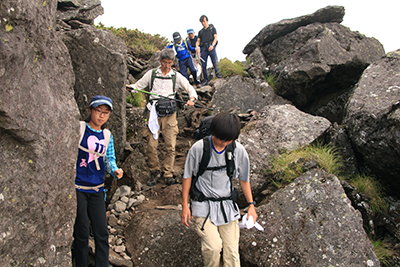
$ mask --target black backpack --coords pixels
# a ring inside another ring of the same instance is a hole
[[[211,135],[210,127],[212,119],[215,117],[213,116],[208,116],[204,118],[203,118],[199,126],[200,127],[196,129],[193,135],[193,137],[197,140],[199,140],[207,136]]]
[[[209,162],[211,157],[211,137],[207,136],[203,138],[203,153],[198,172],[196,175],[192,175],[192,179],[191,184],[189,195],[191,200],[202,202],[207,201],[221,202],[222,210],[225,222],[228,223],[227,217],[223,208],[222,200],[227,200],[236,201],[238,197],[238,191],[234,188],[232,184],[232,180],[235,168],[234,155],[234,151],[236,147],[235,140],[226,147],[225,154],[226,165],[214,167],[208,167]],[[217,198],[209,198],[205,196],[202,192],[197,189],[196,183],[199,177],[207,170],[217,170],[225,168],[231,183],[231,194],[229,197]],[[208,216],[207,214],[206,221],[207,220]],[[203,229],[205,221],[202,228]]]

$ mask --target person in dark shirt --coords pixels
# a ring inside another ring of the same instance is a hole
[[[216,51],[216,47],[218,42],[216,29],[213,24],[209,24],[207,16],[203,15],[200,17],[200,21],[204,28],[199,31],[197,42],[195,47],[200,49],[202,64],[202,68],[204,79],[202,85],[204,86],[208,85],[209,79],[208,81],[207,64],[207,60],[209,56],[214,67],[215,74],[217,78],[222,78],[222,77],[219,71],[218,64],[218,59]]]

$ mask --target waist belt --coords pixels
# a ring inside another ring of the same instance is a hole
[[[101,184],[96,186],[88,186],[76,185],[75,183],[75,187],[76,189],[89,190],[93,190],[97,192],[98,192],[101,187],[104,187],[104,183]]]

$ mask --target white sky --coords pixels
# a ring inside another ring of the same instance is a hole
[[[176,2],[156,0],[101,0],[105,13],[94,20],[97,25],[101,21],[105,26],[124,27],[128,29],[137,29],[143,32],[153,34],[159,34],[171,40],[173,32],[178,31],[182,37],[187,37],[187,28],[193,28],[197,34],[202,27],[199,21],[200,16],[204,14],[208,17],[210,23],[214,24],[217,30],[219,42],[217,48],[218,59],[227,58],[233,61],[238,60],[245,61],[245,55],[241,52],[244,48],[259,31],[268,24],[313,13],[319,9],[331,5],[345,6],[345,16],[341,24],[368,37],[373,37],[379,40],[384,47],[386,53],[400,49],[400,35],[398,31],[400,24],[398,13],[400,9],[400,0],[392,0],[369,1],[361,0],[288,0],[284,1],[250,0],[249,2],[220,0],[210,1],[182,1]]]

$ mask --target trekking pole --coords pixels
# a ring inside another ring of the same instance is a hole
[[[143,90],[137,89],[130,87],[127,86],[126,88],[131,92],[132,95],[132,90],[133,90],[147,94],[156,96],[162,98],[170,100],[172,100],[183,103],[187,103],[186,101],[174,98],[172,98],[164,96],[154,93]],[[195,104],[194,105],[194,106],[200,108],[204,108],[213,111],[213,109],[211,108],[206,107],[201,105]]]

